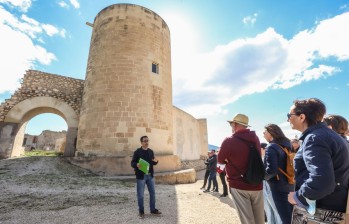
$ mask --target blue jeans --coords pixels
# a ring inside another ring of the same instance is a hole
[[[266,214],[268,220],[268,224],[291,223],[292,213],[292,206],[288,201],[288,192],[281,192],[276,188],[271,189],[270,185],[265,180],[264,183],[263,189],[264,197],[264,206]]]
[[[280,217],[278,213],[273,199],[271,190],[269,184],[268,185],[267,181],[263,181],[263,186],[264,204],[264,208],[267,218],[267,223],[270,224],[281,224],[282,222]]]
[[[216,171],[210,171],[209,178],[209,180],[207,190],[210,190],[211,184],[213,180],[213,189],[218,191],[218,185],[216,177]]]
[[[144,194],[145,186],[146,184],[148,189],[150,200],[150,211],[152,212],[156,209],[155,206],[155,182],[153,177],[150,176],[152,175],[144,175],[144,178],[142,179],[137,179],[137,198],[138,202],[139,212],[144,213]]]

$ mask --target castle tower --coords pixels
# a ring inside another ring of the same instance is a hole
[[[105,8],[99,12],[94,21],[89,53],[80,119],[78,128],[77,149],[77,154],[81,155],[114,156],[129,156],[140,145],[139,138],[144,135],[148,136],[151,142],[150,147],[154,149],[158,155],[173,155],[173,117],[171,67],[170,34],[168,26],[162,18],[149,9],[134,4],[116,4]]]

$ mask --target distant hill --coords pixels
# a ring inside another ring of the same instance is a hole
[[[208,151],[212,150],[212,149],[216,150],[220,147],[214,145],[208,144]]]

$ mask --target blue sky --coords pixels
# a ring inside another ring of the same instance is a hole
[[[28,68],[75,78],[84,79],[92,29],[84,23],[92,22],[99,11],[112,4],[129,3],[140,5],[150,9],[162,17],[169,26],[171,34],[173,94],[173,104],[198,118],[207,118],[209,143],[219,146],[225,137],[231,135],[231,129],[226,121],[238,113],[249,115],[251,128],[265,141],[262,136],[263,127],[269,123],[278,124],[289,137],[294,137],[298,132],[291,130],[286,120],[286,114],[295,99],[316,97],[324,101],[330,114],[339,114],[349,119],[349,110],[347,104],[349,93],[349,1],[313,0],[274,1],[260,0],[136,0],[132,1],[60,0],[0,0],[0,103],[10,96],[19,84],[19,80]],[[55,115],[39,115],[29,122],[26,133],[39,134],[43,129],[60,130],[68,128],[63,119]]]

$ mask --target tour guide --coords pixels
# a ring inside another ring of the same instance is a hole
[[[134,168],[137,181],[137,197],[139,210],[139,214],[140,218],[144,218],[144,190],[146,184],[148,189],[150,198],[150,213],[156,215],[160,215],[161,213],[155,206],[155,183],[153,175],[154,174],[153,165],[157,165],[158,161],[154,156],[154,151],[148,148],[149,144],[149,137],[145,136],[140,137],[141,147],[134,152],[133,157],[130,165]],[[138,159],[143,159],[149,163],[149,171],[147,175],[141,170],[141,166]]]

